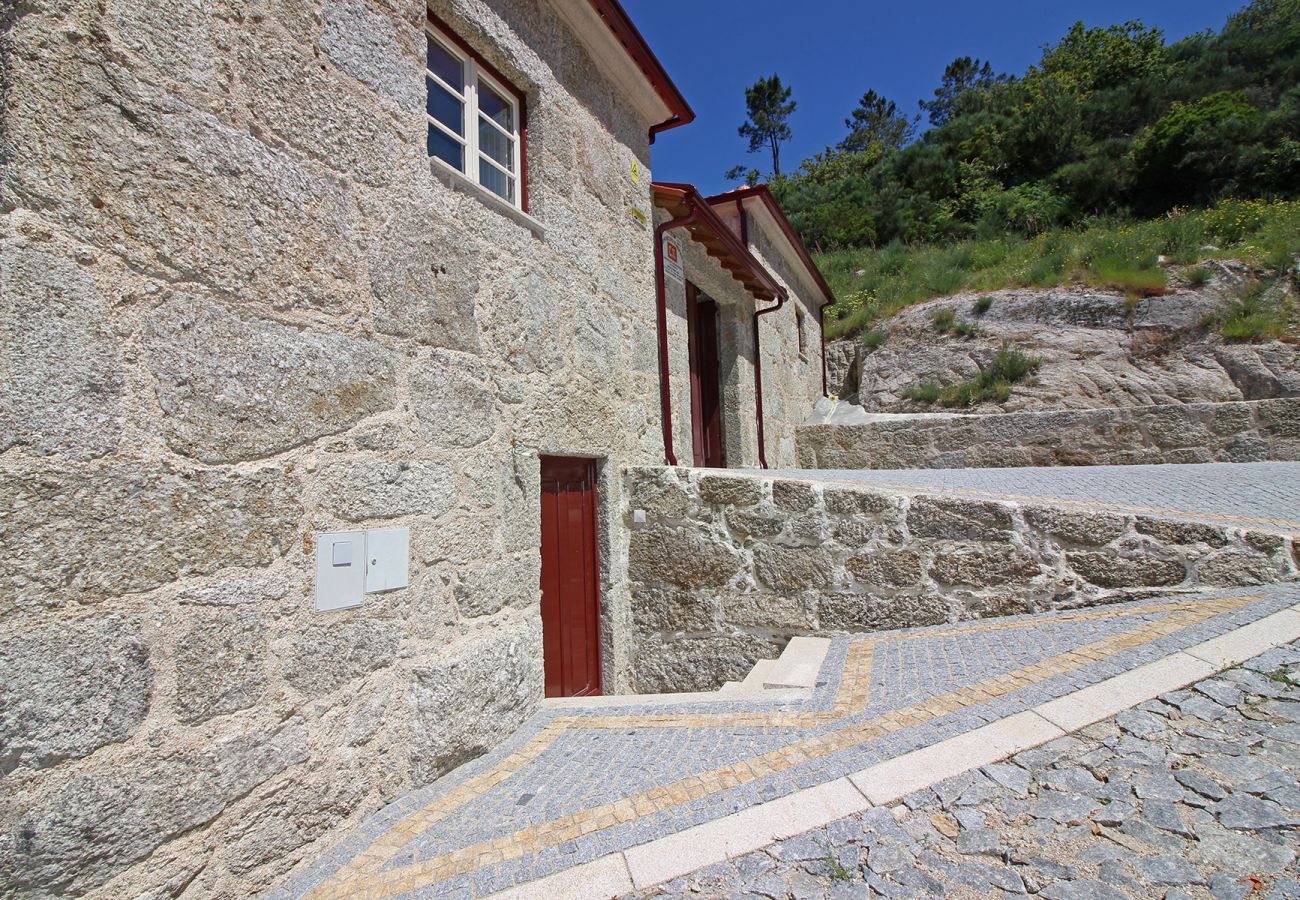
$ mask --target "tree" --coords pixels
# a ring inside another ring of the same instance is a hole
[[[1009,81],[1009,76],[995,73],[988,62],[967,56],[955,59],[945,69],[940,87],[934,90],[934,99],[920,102],[920,107],[928,113],[930,124],[936,127],[942,126],[952,118],[960,98],[969,91],[984,91]]]
[[[914,134],[919,117],[910,119],[891,101],[878,94],[873,90],[867,90],[845,123],[850,133],[840,144],[840,149],[846,152],[860,152],[878,143],[886,149],[898,149],[908,143]]]
[[[772,156],[774,175],[780,176],[780,143],[791,139],[792,133],[788,123],[789,117],[796,108],[796,102],[791,100],[792,89],[784,86],[777,74],[767,78],[761,77],[745,91],[748,120],[738,128],[738,133],[749,140],[748,152],[753,153],[769,146]]]

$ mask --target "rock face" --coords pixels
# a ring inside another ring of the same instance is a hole
[[[886,630],[1113,602],[1175,589],[1268,583],[1296,578],[1297,560],[1287,538],[1242,529],[1110,513],[1075,512],[1049,506],[925,495],[903,496],[812,478],[807,482],[753,475],[717,476],[679,468],[630,468],[624,480],[625,522],[630,523],[629,577],[636,644],[632,667],[639,692],[712,690],[746,675],[758,659],[774,657],[791,635]],[[644,524],[633,521],[636,509],[646,514]]]
[[[928,379],[947,384],[966,379],[988,362],[1004,341],[1043,359],[1034,384],[1017,384],[1006,404],[991,404],[973,411],[1004,412],[1101,409],[1300,397],[1300,375],[1294,347],[1282,343],[1230,344],[1201,330],[1200,321],[1218,308],[1239,277],[1226,270],[1202,290],[1184,290],[1130,304],[1123,295],[1085,287],[1065,287],[1042,290],[1015,289],[982,294],[962,294],[909,307],[880,326],[889,336],[879,349],[836,349],[827,359],[856,358],[831,389],[856,400],[869,413],[931,412],[933,408],[904,399],[906,388]],[[940,309],[951,309],[959,320],[976,324],[980,332],[971,339],[936,334],[930,318]],[[994,300],[982,316],[973,308],[982,295]]]

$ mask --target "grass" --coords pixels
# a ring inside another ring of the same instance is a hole
[[[932,328],[940,334],[950,334],[969,339],[979,334],[980,329],[973,323],[956,320],[956,315],[954,310],[947,308],[935,310],[931,317]]]
[[[1273,292],[1277,284],[1277,279],[1263,279],[1244,286],[1220,311],[1206,319],[1202,324],[1215,330],[1226,339],[1232,341],[1256,341],[1282,339],[1290,336],[1292,311],[1280,292]]]
[[[994,298],[986,295],[979,298],[976,302],[974,308],[975,315],[981,316],[988,312],[994,302]]]
[[[1186,273],[1185,277],[1191,286],[1196,287],[1201,287],[1209,283],[1212,278],[1212,272],[1207,266],[1199,266]]]
[[[907,399],[927,404],[938,403],[945,407],[966,407],[989,401],[1002,403],[1009,399],[1014,384],[1028,381],[1041,365],[1041,359],[1021,352],[1004,343],[989,364],[983,367],[975,377],[952,385],[942,386],[932,381],[920,382],[907,389],[904,394]]]
[[[864,333],[861,338],[861,342],[867,350],[875,350],[882,346],[886,341],[888,337],[888,333],[879,329],[874,329]]]
[[[1012,236],[915,247],[894,243],[877,249],[861,248],[820,254],[816,260],[841,302],[828,310],[827,335],[833,337],[862,332],[908,305],[966,290],[984,292],[1017,287],[1043,287],[1079,283],[1120,290],[1136,301],[1170,290],[1160,257],[1175,265],[1194,267],[1188,277],[1198,284],[1201,259],[1238,258],[1272,271],[1294,273],[1294,258],[1300,254],[1300,202],[1228,201],[1208,210],[1175,213],[1155,220],[1142,222],[1099,220],[1083,227],[1047,233],[1031,239]]]

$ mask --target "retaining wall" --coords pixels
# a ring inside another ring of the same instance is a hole
[[[1298,575],[1294,539],[1273,533],[1102,512],[1077,512],[1055,507],[930,496],[902,496],[842,485],[654,467],[630,469],[625,477],[625,519],[630,530],[628,555],[634,637],[632,678],[639,692],[707,690],[743,676],[757,659],[775,656],[788,638],[797,634],[872,631],[1100,604],[1192,589],[1259,584],[1291,579]]]
[[[1197,404],[1168,404],[1140,407],[900,419],[856,425],[812,425],[797,429],[799,466],[811,469],[864,469],[1106,465],[1300,460],[1300,398]]]

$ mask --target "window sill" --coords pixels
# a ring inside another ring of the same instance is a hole
[[[451,188],[474,197],[490,207],[502,213],[524,227],[529,229],[537,238],[544,238],[546,229],[542,223],[477,183],[439,158],[430,156],[431,173]]]

